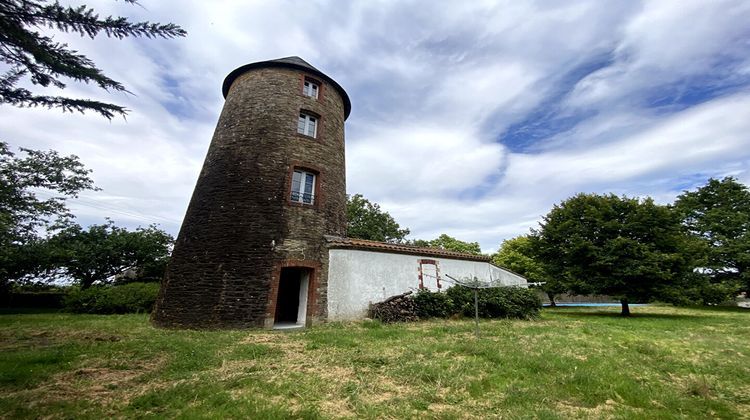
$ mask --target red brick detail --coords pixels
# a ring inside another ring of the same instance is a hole
[[[321,80],[303,73],[300,73],[300,83],[299,94],[304,97],[310,100],[316,101],[320,101],[322,98],[322,92],[324,85]],[[314,83],[318,85],[318,94],[317,98],[311,97],[304,94],[304,83],[306,80],[310,82]]]
[[[491,258],[486,255],[481,255],[469,254],[457,252],[434,248],[426,248],[407,245],[373,241],[351,238],[328,236],[326,239],[329,248],[342,248],[368,250],[422,256],[432,256],[440,258],[445,258],[463,260],[490,262]]]
[[[419,259],[419,270],[418,268],[419,276],[419,289],[425,289],[423,271],[422,267],[426,264],[430,264],[435,266],[436,282],[438,289],[442,289],[442,285],[440,279],[439,263],[437,260],[429,259]]]
[[[322,143],[325,137],[324,134],[325,133],[324,128],[324,124],[325,120],[322,116],[318,116],[317,129],[317,133],[315,140]]]
[[[320,114],[305,108],[300,108],[300,109],[296,116],[294,128],[297,137],[300,137],[312,141],[322,142],[324,137],[323,132],[323,118]],[[298,126],[299,114],[303,114],[302,113],[310,115],[317,118],[316,136],[314,137],[303,134],[298,132]]]
[[[323,170],[319,167],[298,161],[290,161],[287,173],[286,185],[285,192],[287,205],[300,207],[317,209],[321,208],[323,203],[325,194],[321,187],[324,174]],[[307,204],[294,201],[291,200],[291,191],[294,171],[298,169],[311,172],[315,174],[314,199],[313,204]]]
[[[282,268],[286,268],[290,267],[297,268],[306,268],[310,269],[310,275],[308,285],[308,297],[306,313],[306,318],[309,319],[315,317],[324,315],[317,308],[318,295],[316,291],[319,284],[319,277],[321,269],[321,263],[313,260],[305,260],[287,259],[274,264],[269,285],[269,297],[266,312],[266,317],[272,319],[275,315],[281,272]]]

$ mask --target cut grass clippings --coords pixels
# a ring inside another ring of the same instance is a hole
[[[742,418],[750,413],[750,311],[739,309],[691,309],[653,306],[636,308],[634,318],[617,317],[619,308],[572,308],[544,309],[538,321],[482,321],[480,339],[474,338],[473,320],[440,320],[407,324],[383,325],[376,322],[332,323],[297,332],[251,331],[177,331],[152,328],[145,315],[0,314],[0,418],[74,417],[79,418],[125,417],[334,418],[621,418]]]

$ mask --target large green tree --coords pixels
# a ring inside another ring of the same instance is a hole
[[[445,234],[441,234],[439,237],[432,240],[421,240],[419,239],[411,241],[410,244],[416,246],[442,249],[451,251],[477,255],[482,255],[481,248],[478,242],[465,242]]]
[[[349,237],[383,242],[402,242],[410,232],[409,229],[402,229],[390,214],[382,210],[378,204],[371,202],[360,194],[351,196],[347,196],[347,234]]]
[[[77,225],[70,226],[56,234],[47,241],[55,265],[62,275],[73,279],[79,283],[82,289],[86,289],[96,282],[105,283],[114,281],[117,277],[131,271],[133,276],[144,280],[160,280],[169,257],[173,239],[170,235],[154,226],[130,231],[124,228],[115,226],[111,220],[101,225],[92,225],[87,230]]]
[[[168,38],[185,36],[186,32],[177,25],[170,23],[130,22],[127,18],[109,16],[103,19],[91,9],[84,5],[73,7],[43,0],[1,0],[0,5],[0,61],[6,64],[7,71],[0,75],[0,102],[22,107],[36,107],[59,108],[65,111],[94,111],[107,118],[128,113],[124,107],[95,100],[36,94],[24,87],[17,86],[22,80],[27,79],[34,85],[62,89],[66,87],[66,79],[86,83],[92,83],[107,91],[127,91],[124,85],[106,76],[88,57],[70,49],[67,44],[56,42],[50,32],[57,31],[93,38],[100,34],[120,39],[127,37]],[[124,0],[129,3],[137,3],[136,0]]]
[[[566,292],[566,289],[555,277],[548,274],[545,265],[541,262],[539,257],[535,254],[534,237],[527,235],[520,236],[503,241],[496,253],[492,255],[493,263],[522,275],[531,282],[545,283],[539,287],[548,295],[551,306],[555,306],[555,295]]]
[[[579,294],[605,294],[619,297],[622,305],[622,315],[629,316],[629,301],[645,301],[657,298],[679,285],[682,277],[688,272],[689,264],[682,251],[685,241],[679,219],[669,208],[655,204],[651,198],[641,199],[611,195],[579,194],[557,205],[544,217],[539,229],[533,231],[537,243],[539,256],[546,265],[549,273],[559,279],[566,289]]]
[[[0,288],[7,289],[8,282],[45,269],[47,255],[39,234],[50,228],[61,227],[70,223],[72,217],[65,204],[65,197],[76,197],[81,191],[94,188],[93,182],[89,176],[90,171],[84,167],[76,156],[60,156],[56,151],[40,151],[21,149],[22,155],[18,156],[12,152],[6,143],[0,142]]]
[[[699,269],[717,283],[726,282],[737,282],[743,284],[746,291],[750,292],[750,189],[730,176],[721,180],[711,179],[703,186],[694,191],[686,191],[677,197],[674,206],[689,234],[703,245],[700,256],[696,263]]]

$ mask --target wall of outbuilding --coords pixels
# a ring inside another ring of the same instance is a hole
[[[446,280],[441,281],[443,291],[453,284],[447,281],[446,274],[459,279],[476,277],[483,281],[496,281],[505,285],[517,285],[526,286],[526,279],[518,275],[486,262],[430,256],[424,256],[351,249],[329,249],[328,287],[328,320],[351,320],[365,317],[370,304],[381,301],[391,296],[418,289],[420,285],[420,261],[431,260],[435,262],[441,278]],[[435,280],[424,276],[424,286],[437,291]]]

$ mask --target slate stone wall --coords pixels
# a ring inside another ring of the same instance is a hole
[[[324,84],[317,100],[301,95],[305,71],[282,68],[252,69],[236,79],[230,89],[177,240],[152,318],[156,325],[170,327],[210,328],[265,327],[272,326],[280,268],[287,266],[305,266],[314,269],[308,308],[308,323],[326,318],[328,253],[323,235],[345,236],[346,216],[344,142],[344,106],[342,98],[334,88]],[[291,176],[295,166],[318,172],[315,206],[290,202]],[[301,109],[321,116],[316,139],[297,134],[297,120]]]

